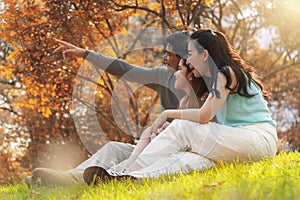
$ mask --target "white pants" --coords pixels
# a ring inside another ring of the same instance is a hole
[[[76,167],[76,168],[66,171],[72,174],[78,181],[78,183],[84,183],[83,174],[84,170],[89,167],[92,166],[97,166],[101,167],[105,169],[109,169],[111,167],[115,164],[117,164],[129,158],[135,146],[130,144],[118,142],[110,142],[106,144],[99,150],[88,159]]]
[[[105,145],[88,159],[82,163],[77,166],[77,167],[67,171],[69,173],[73,175],[77,179],[79,184],[84,183],[83,174],[85,169],[91,166],[97,166],[102,167],[107,170],[115,164],[125,165],[124,164],[130,156],[136,146],[134,145],[118,142],[110,142]],[[207,159],[204,159],[200,156],[196,154],[188,152],[181,152],[181,153],[162,160],[158,160],[158,162],[154,162],[151,166],[149,166],[150,170],[153,169],[157,169],[164,173],[169,170],[171,165],[178,168],[172,170],[175,174],[180,171],[184,171],[186,172],[197,169],[201,169],[204,167],[204,163],[206,163],[206,167],[210,167],[215,164]],[[202,164],[202,168],[199,168],[199,162],[203,163]],[[144,171],[149,171],[146,167]]]
[[[139,170],[131,172],[130,175],[137,177],[157,176],[163,174],[170,174],[177,173],[181,171],[187,171],[190,169],[201,169],[213,166],[220,161],[224,162],[243,161],[254,161],[269,157],[275,156],[277,149],[277,137],[276,128],[268,123],[259,123],[251,125],[236,127],[231,127],[215,123],[201,124],[184,120],[175,120],[162,132],[145,148],[136,161],[143,168]],[[189,165],[186,161],[192,162]]]

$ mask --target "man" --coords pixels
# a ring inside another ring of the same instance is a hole
[[[166,37],[167,44],[163,58],[167,67],[151,68],[146,68],[138,67],[119,59],[111,58],[95,52],[83,49],[66,42],[58,40],[56,41],[61,45],[53,53],[62,53],[64,58],[68,55],[80,57],[84,57],[87,61],[91,62],[94,66],[104,70],[109,73],[118,77],[122,77],[126,73],[125,79],[132,82],[136,82],[144,85],[158,92],[162,108],[162,110],[167,109],[174,109],[178,108],[179,101],[184,96],[183,92],[175,89],[174,86],[175,79],[174,74],[178,67],[178,63],[186,50],[187,46],[188,34],[181,32],[174,33]],[[26,178],[28,185],[39,183],[43,185],[68,185],[84,183],[83,177],[83,173],[86,168],[92,166],[99,166],[105,169],[108,169],[114,165],[126,160],[131,154],[134,148],[134,145],[117,142],[109,142],[102,147],[99,151],[94,154],[88,159],[73,169],[63,172],[58,171],[46,168],[38,168],[34,169],[32,175]]]

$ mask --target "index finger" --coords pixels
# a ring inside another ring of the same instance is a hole
[[[60,46],[53,51],[54,55],[56,53],[58,53],[64,50],[64,47],[62,46]]]
[[[70,43],[57,39],[55,39],[56,42],[62,45],[69,47],[72,47],[75,46]]]

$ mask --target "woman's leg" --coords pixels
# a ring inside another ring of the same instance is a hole
[[[267,123],[261,123],[247,126],[235,127],[224,126],[216,123],[202,124],[192,122],[184,120],[174,120],[170,126],[153,140],[144,150],[137,159],[135,163],[137,163],[129,170],[134,171],[150,166],[158,160],[180,152],[181,151],[187,148],[191,151],[211,160],[216,161],[231,162],[237,160],[257,160],[266,157],[270,157],[276,155],[277,145],[277,140],[276,129],[271,125]]]
[[[214,162],[198,154],[189,152],[177,152],[179,153],[169,155],[168,157],[163,158],[159,159],[151,165],[136,171],[131,172],[127,175],[129,175],[140,178],[145,177],[159,177],[157,176],[168,174],[187,173],[194,170],[201,170],[215,166]]]
[[[159,159],[162,158],[167,158],[170,154],[174,154],[180,151],[185,151],[186,147],[186,142],[185,141],[181,141],[180,135],[178,135],[178,129],[177,124],[174,124],[174,121],[178,121],[179,120],[174,120],[169,126],[152,140],[144,149],[132,164],[128,167],[129,171],[133,171],[140,170],[140,169],[151,165]]]

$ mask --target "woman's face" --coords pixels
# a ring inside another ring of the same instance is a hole
[[[190,67],[192,70],[193,75],[198,78],[199,77],[205,75],[208,69],[206,62],[207,58],[207,53],[209,53],[205,50],[201,53],[198,52],[193,41],[190,41],[188,45],[188,54],[187,63]]]
[[[186,91],[186,90],[189,86],[188,83],[189,85],[188,78],[189,78],[188,75],[187,66],[185,64],[183,59],[181,59],[179,63],[178,71],[176,71],[174,75],[175,75],[176,80],[174,86],[175,89],[178,89]],[[192,75],[191,73],[190,75]]]

